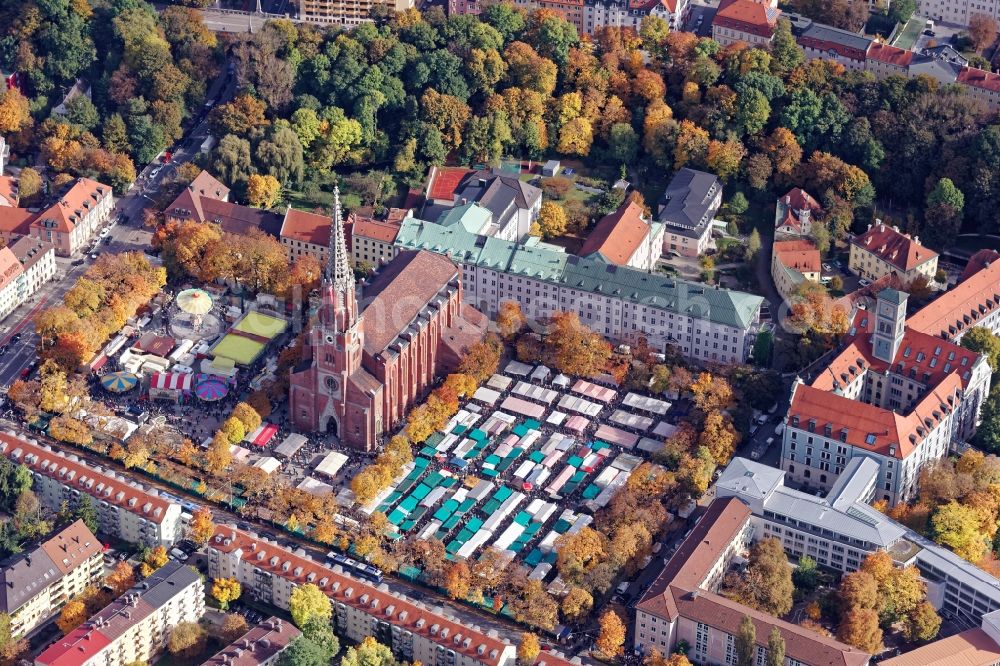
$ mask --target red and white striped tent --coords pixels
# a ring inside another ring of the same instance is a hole
[[[168,372],[166,373],[153,373],[150,384],[150,389],[163,390],[169,390],[185,392],[189,392],[192,387],[192,375],[184,373]]]

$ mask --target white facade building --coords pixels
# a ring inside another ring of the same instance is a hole
[[[717,483],[716,490],[718,498],[737,498],[749,506],[752,514],[754,540],[776,537],[792,556],[808,555],[824,566],[846,572],[856,571],[867,555],[878,550],[888,551],[898,566],[915,565],[928,585],[928,599],[943,616],[965,622],[977,622],[982,615],[1000,609],[1000,581],[969,562],[882,514],[867,504],[880,495],[881,472],[879,460],[863,455],[852,460],[824,498],[786,487],[784,472],[740,457],[733,459]]]
[[[396,242],[396,251],[423,249],[447,255],[462,267],[463,300],[488,316],[494,317],[503,301],[516,301],[527,317],[542,321],[556,311],[575,311],[584,325],[616,342],[633,342],[643,336],[658,350],[672,344],[685,356],[702,360],[732,363],[748,359],[758,328],[762,297],[678,280],[605,263],[600,259],[576,257],[533,242],[521,245],[475,235],[457,227],[448,227],[412,218],[404,221]]]
[[[369,636],[390,647],[399,658],[412,662],[419,661],[428,666],[513,666],[516,658],[516,648],[504,642],[493,632],[484,632],[477,627],[460,624],[418,603],[392,594],[386,585],[375,586],[314,561],[301,550],[292,552],[257,535],[220,525],[208,545],[208,564],[210,578],[234,578],[240,581],[246,595],[287,611],[292,591],[300,584],[312,583],[332,599],[334,612],[334,626],[338,635],[357,642]]]
[[[76,455],[54,450],[47,446],[30,442],[7,433],[0,433],[0,452],[13,462],[26,465],[31,471],[34,478],[34,491],[43,506],[52,511],[59,511],[64,501],[75,507],[82,495],[89,495],[97,511],[100,524],[98,531],[130,543],[151,546],[163,545],[168,547],[183,538],[183,529],[181,520],[182,506],[162,497],[153,489],[147,490],[137,483],[111,471],[89,466]]]

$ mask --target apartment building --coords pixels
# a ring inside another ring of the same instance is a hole
[[[868,49],[874,41],[860,34],[819,23],[801,17],[792,30],[797,42],[803,50],[807,60],[817,59],[832,60],[842,65],[849,70],[864,71]]]
[[[607,27],[632,28],[638,31],[644,18],[648,16],[663,18],[672,30],[680,28],[688,18],[691,5],[689,0],[514,0],[517,6],[527,10],[538,9],[548,9],[554,11],[576,27],[579,33],[591,35],[602,28]],[[463,14],[479,15],[485,4],[482,0],[448,0],[448,15]]]
[[[926,463],[939,460],[975,433],[982,402],[989,392],[991,372],[985,357],[942,339],[918,331],[906,325],[906,293],[888,288],[879,292],[875,311],[858,311],[842,350],[809,386],[798,380],[794,383],[782,441],[781,467],[790,479],[806,486],[829,491],[854,456],[867,456],[880,464],[877,498],[893,504],[911,499],[916,494],[919,472]]]
[[[347,26],[355,26],[372,21],[373,11],[378,10],[387,10],[390,14],[394,12],[400,12],[415,8],[414,0],[299,0],[299,19],[306,22],[326,25]]]
[[[123,666],[139,662],[151,662],[165,648],[173,627],[182,622],[196,622],[204,615],[204,586],[200,576],[194,568],[175,561],[170,561],[43,652],[35,659],[34,666]]]
[[[710,247],[711,241],[712,222],[722,202],[722,183],[715,175],[684,167],[675,174],[657,205],[657,220],[665,225],[663,253],[689,257],[699,257]]]
[[[419,661],[428,666],[513,666],[516,659],[516,648],[504,642],[492,631],[487,632],[452,619],[415,601],[390,593],[387,584],[375,586],[314,561],[302,550],[292,552],[255,534],[224,525],[219,527],[207,546],[209,577],[237,578],[251,598],[288,610],[291,592],[300,584],[312,583],[330,597],[334,611],[333,623],[337,634],[354,642],[369,636],[390,647],[398,658],[411,662]]]
[[[291,623],[272,616],[250,630],[204,662],[201,666],[273,666],[277,664],[283,652],[295,638],[301,635],[300,631]]]
[[[330,238],[331,221],[329,216],[294,209],[289,206],[282,221],[279,237],[280,242],[286,249],[290,260],[294,261],[304,255],[309,255],[316,259],[322,267],[326,264]]]
[[[813,243],[808,240],[790,240],[788,241],[775,241],[772,246],[771,273],[775,285],[780,295],[786,300],[792,299],[802,284],[806,282],[820,283],[822,269],[821,256]]]
[[[860,277],[874,281],[890,273],[895,274],[908,284],[918,277],[922,277],[929,281],[933,280],[937,272],[938,254],[932,250],[921,245],[918,237],[902,233],[897,227],[878,222],[869,226],[867,231],[853,238],[851,244],[848,267],[851,272]]]
[[[785,642],[787,664],[801,666],[864,666],[869,663],[870,655],[833,639],[757,611],[718,594],[718,586],[738,555],[742,557],[755,536],[750,508],[738,499],[721,497],[714,500],[635,606],[633,648],[646,655],[655,650],[668,655],[682,642],[688,646],[687,656],[693,663],[716,664],[735,664],[735,642],[743,617],[749,617],[755,626],[756,638],[755,664],[763,664],[767,654],[768,635],[776,628]]]
[[[577,257],[530,240],[522,245],[470,234],[459,226],[450,228],[413,218],[404,221],[396,242],[396,252],[421,249],[447,255],[462,267],[462,299],[488,316],[495,317],[503,301],[517,301],[527,316],[543,321],[555,311],[575,311],[586,326],[614,341],[629,343],[643,337],[660,351],[670,345],[683,355],[700,360],[733,363],[743,362],[748,358],[760,323],[761,296],[688,282],[607,263],[601,259]]]
[[[9,245],[10,250],[21,264],[22,270],[23,293],[25,298],[30,297],[44,284],[55,276],[57,269],[55,258],[55,247],[50,243],[25,235]]]
[[[3,432],[0,436],[0,453],[17,464],[23,464],[31,470],[34,480],[33,489],[43,506],[54,512],[59,511],[64,501],[75,507],[82,495],[89,495],[98,513],[100,533],[131,543],[153,547],[159,545],[169,546],[183,538],[180,505],[159,495],[155,489],[147,489],[123,476],[97,466],[90,466],[76,455],[54,450],[50,446]]]
[[[115,204],[111,187],[87,178],[79,178],[60,197],[56,203],[41,213],[30,225],[30,234],[36,238],[53,244],[59,256],[69,256],[81,250],[108,221]]]
[[[897,566],[916,566],[928,586],[928,599],[943,616],[963,624],[976,624],[983,615],[1000,610],[1000,581],[952,552],[889,518],[868,504],[880,494],[880,462],[875,458],[862,455],[853,458],[825,496],[821,497],[785,486],[786,475],[780,470],[742,458],[735,458],[719,478],[716,488],[718,498],[735,498],[750,508],[753,540],[772,537],[781,541],[786,551],[794,557],[808,555],[822,565],[845,573],[857,570],[867,555],[878,550],[889,552]]]
[[[353,261],[357,266],[361,261],[376,268],[395,256],[394,243],[401,227],[401,221],[407,217],[412,217],[412,210],[407,210],[392,208],[384,220],[376,219],[372,217],[358,216],[350,226],[351,240],[350,249]]]
[[[591,231],[578,253],[581,257],[596,257],[608,263],[644,271],[653,271],[663,252],[665,226],[661,223],[646,219],[640,206],[634,202],[629,201],[622,204],[619,209],[603,217]]]
[[[976,627],[939,639],[910,651],[882,661],[883,666],[951,666],[956,663],[965,666],[995,666],[1000,663],[1000,611],[985,614]]]
[[[712,23],[712,38],[724,47],[740,42],[753,46],[765,46],[771,43],[781,11],[771,4],[749,0],[722,0]]]
[[[38,542],[24,545],[22,551],[0,562],[0,582],[3,586],[0,596],[0,611],[10,616],[10,632],[15,639],[25,635],[61,610],[68,601],[82,592],[88,586],[98,581],[103,574],[102,545],[81,520],[77,520]]]
[[[917,0],[917,14],[927,17],[939,22],[964,27],[969,26],[969,19],[976,14],[983,14],[1000,20],[1000,1],[996,0]]]
[[[983,250],[972,257],[960,283],[940,295],[909,318],[907,323],[910,327],[936,337],[958,343],[967,331],[974,327],[984,327],[996,334],[1000,334],[1000,259],[1000,255],[990,250]]]
[[[165,220],[179,223],[192,222],[215,224],[224,232],[234,234],[247,234],[255,230],[279,238],[283,218],[275,213],[260,209],[236,204],[229,201],[230,190],[207,172],[203,171],[163,210]]]

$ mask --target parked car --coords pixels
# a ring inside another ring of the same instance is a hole
[[[859,279],[859,285],[862,287],[866,287],[871,285],[871,281],[864,278]]]

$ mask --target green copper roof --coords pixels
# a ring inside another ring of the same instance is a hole
[[[763,301],[761,296],[678,280],[661,275],[610,264],[595,258],[583,258],[538,245],[529,246],[471,234],[459,225],[447,227],[413,218],[404,219],[395,244],[403,249],[423,249],[451,256],[457,262],[535,279],[573,289],[599,294],[743,329],[751,325]]]
[[[492,212],[477,203],[474,202],[454,207],[441,214],[437,221],[440,225],[448,227],[460,224],[467,231],[474,234],[479,233],[492,219]]]

